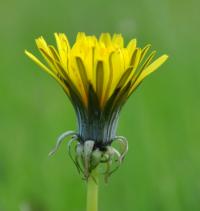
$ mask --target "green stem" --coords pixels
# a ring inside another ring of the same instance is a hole
[[[98,174],[96,170],[93,170],[92,174],[91,175],[88,179],[87,184],[87,211],[98,211]]]

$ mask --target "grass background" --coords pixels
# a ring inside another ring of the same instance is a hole
[[[158,52],[170,54],[170,58],[167,63],[145,81],[129,100],[122,112],[118,132],[128,138],[130,147],[129,153],[122,167],[112,177],[108,185],[102,184],[100,188],[100,210],[131,211],[200,211],[200,110],[200,99],[199,30],[199,1],[171,0],[109,0],[93,1],[45,0],[41,1],[13,0],[8,1],[0,0],[0,69],[1,73],[0,80],[0,211],[80,211],[85,209],[85,185],[78,175],[63,146],[53,159],[48,159],[47,154],[54,144],[56,138],[61,132],[76,128],[75,117],[72,107],[59,86],[24,55],[24,48],[29,49],[38,55],[35,46],[34,39],[42,34],[49,42],[53,42],[53,32],[65,32],[72,43],[78,31],[85,31],[86,33],[98,35],[102,32],[120,32],[124,35],[126,42],[133,37],[137,37],[140,47],[150,42]]]

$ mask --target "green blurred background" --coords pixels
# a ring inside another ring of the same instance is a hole
[[[120,32],[124,35],[126,42],[133,37],[137,37],[140,47],[150,42],[160,54],[165,53],[170,55],[168,62],[146,80],[129,100],[122,112],[118,132],[128,138],[130,147],[128,155],[122,167],[112,177],[108,185],[101,182],[100,193],[100,211],[135,211],[200,211],[200,205],[200,107],[200,87],[199,40],[200,30],[199,1],[159,0],[104,0],[100,1],[38,0],[31,1],[23,0],[0,0],[0,7],[0,96],[0,211],[78,211],[85,210],[86,187],[69,158],[63,145],[56,156],[50,160],[47,156],[48,152],[54,145],[56,137],[61,133],[76,127],[75,116],[71,105],[60,87],[24,55],[24,49],[28,49],[39,55],[35,47],[34,39],[42,34],[49,42],[53,42],[53,32],[65,32],[72,43],[78,31],[85,31],[86,33],[98,35],[102,32]]]

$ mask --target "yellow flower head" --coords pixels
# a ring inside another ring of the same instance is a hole
[[[110,146],[113,141],[116,137],[116,129],[119,112],[121,108],[127,99],[143,80],[147,76],[153,72],[167,60],[168,56],[164,54],[152,62],[156,53],[157,52],[153,51],[147,55],[151,45],[147,45],[143,48],[137,47],[136,39],[132,39],[125,47],[123,36],[120,34],[115,34],[112,36],[108,33],[102,33],[99,38],[92,36],[87,36],[82,32],[77,35],[75,43],[71,47],[65,34],[61,33],[55,33],[57,48],[47,44],[43,37],[36,39],[36,44],[46,63],[46,65],[40,61],[33,55],[26,50],[26,54],[44,70],[49,74],[60,84],[71,101],[77,114],[78,124],[78,132],[76,134],[80,143],[84,143],[88,140],[94,140],[93,152],[96,148],[101,151],[105,151],[105,147]]]

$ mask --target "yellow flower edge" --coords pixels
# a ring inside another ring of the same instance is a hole
[[[72,98],[72,93],[74,91],[87,108],[90,93],[89,92],[89,87],[91,85],[98,98],[101,108],[103,108],[111,97],[114,92],[123,90],[128,84],[127,93],[127,97],[131,95],[132,93],[147,76],[156,70],[168,59],[168,55],[164,54],[152,62],[152,61],[155,56],[156,52],[152,51],[147,57],[147,53],[152,45],[147,45],[143,48],[138,48],[136,39],[132,39],[126,47],[124,44],[124,40],[121,34],[115,34],[112,36],[108,33],[102,33],[99,38],[92,36],[88,36],[81,31],[77,36],[76,40],[72,47],[70,45],[66,35],[63,33],[54,33],[57,46],[57,48],[47,44],[43,37],[36,38],[36,44],[45,61],[45,64],[27,50],[25,50],[26,55],[31,59],[45,71],[53,77],[61,86],[69,97]]]

